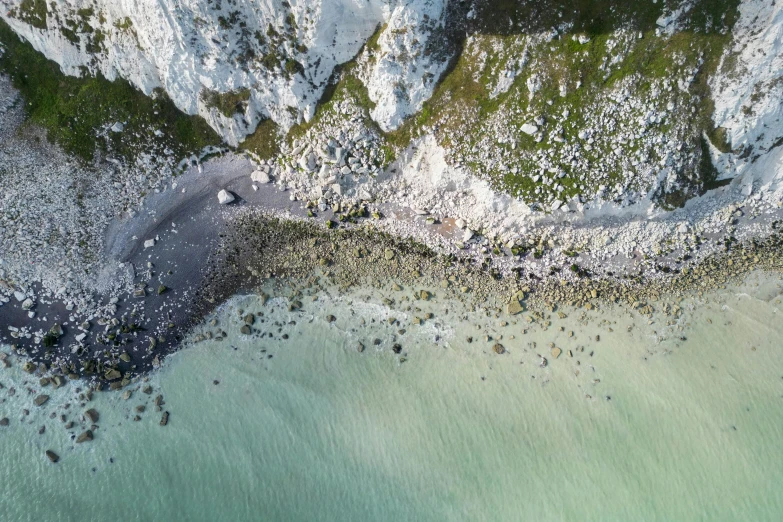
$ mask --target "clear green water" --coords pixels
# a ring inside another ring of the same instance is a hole
[[[652,321],[623,307],[593,311],[580,321],[580,311],[568,311],[565,320],[552,313],[552,326],[527,325],[524,315],[505,327],[493,316],[460,310],[453,302],[419,305],[436,316],[422,326],[409,325],[412,312],[386,310],[372,291],[305,304],[305,314],[290,315],[280,300],[261,306],[255,297],[235,299],[218,316],[223,330],[238,331],[236,307],[265,312],[264,330],[274,321],[298,321],[285,327],[289,340],[249,339],[233,334],[223,341],[204,341],[176,355],[149,380],[171,413],[169,426],[160,427],[149,396],[137,390],[127,402],[117,393],[99,393],[88,406],[79,406],[74,387],[49,392],[53,398],[42,408],[34,408],[28,389],[38,384],[15,367],[0,371],[0,417],[8,416],[12,424],[0,430],[0,520],[463,520],[720,520],[777,521],[783,519],[783,340],[779,278],[756,275],[747,285],[679,303],[688,310],[677,321],[657,314]],[[89,406],[102,414],[93,442],[75,445],[60,420],[48,418],[52,411],[74,419]],[[408,332],[398,337],[408,361],[401,363],[388,344],[392,329],[385,320],[391,312]],[[482,336],[500,339],[509,353],[497,356]],[[43,456],[46,449],[56,450],[62,460],[53,465]],[[140,422],[131,421],[137,404],[148,404]],[[549,341],[564,349],[557,360],[550,355]],[[385,340],[381,350],[371,344],[375,336]],[[358,339],[368,346],[362,354],[355,351]],[[548,358],[547,368],[540,368],[538,353]],[[328,312],[338,317],[332,325],[323,320]]]

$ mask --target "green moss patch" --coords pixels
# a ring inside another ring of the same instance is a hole
[[[131,160],[155,147],[168,148],[179,158],[197,152],[209,145],[219,145],[222,141],[201,117],[186,115],[180,111],[161,89],[149,96],[145,95],[124,80],[110,81],[100,75],[94,76],[73,77],[63,74],[55,62],[48,60],[28,43],[20,40],[7,24],[0,20],[0,41],[6,51],[0,59],[0,69],[11,77],[13,84],[24,98],[30,121],[45,129],[50,140],[56,142],[66,151],[87,161],[92,160],[97,151]],[[103,137],[105,128],[116,122],[124,123],[124,131],[115,133],[109,132]]]

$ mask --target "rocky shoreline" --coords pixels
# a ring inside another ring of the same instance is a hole
[[[48,382],[84,378],[95,388],[122,389],[161,364],[166,356],[178,350],[187,333],[225,300],[238,293],[263,293],[261,289],[273,279],[286,288],[299,288],[287,295],[291,312],[302,306],[301,300],[328,287],[344,289],[365,285],[381,287],[391,284],[411,289],[411,300],[458,300],[470,308],[480,308],[501,317],[526,312],[533,318],[562,309],[581,308],[589,310],[607,303],[624,303],[646,316],[659,311],[677,314],[677,298],[723,286],[754,270],[783,272],[783,235],[777,222],[769,238],[730,246],[726,252],[712,255],[696,265],[652,278],[640,274],[627,278],[595,277],[566,265],[547,278],[498,268],[490,261],[478,265],[471,257],[439,253],[422,244],[375,230],[371,214],[365,208],[346,208],[332,216],[335,230],[298,218],[280,218],[247,205],[232,212],[232,217],[215,226],[216,237],[204,237],[204,225],[176,226],[177,234],[156,234],[159,239],[140,250],[133,250],[125,262],[137,265],[134,292],[109,299],[111,314],[103,314],[93,325],[59,319],[75,312],[56,300],[34,302],[34,310],[51,321],[46,333],[24,334],[26,329],[11,330],[11,351],[28,359],[23,368]],[[25,320],[27,297],[19,295],[3,307],[0,322],[3,330]],[[214,200],[214,187],[203,196]],[[346,225],[337,229],[341,215]]]
[[[159,365],[206,315],[235,293],[256,292],[268,279],[314,289],[390,283],[433,293],[500,313],[554,310],[557,306],[595,307],[606,301],[625,302],[638,310],[651,311],[659,299],[717,287],[754,269],[781,271],[780,193],[734,183],[677,211],[642,219],[619,215],[590,215],[577,209],[528,220],[521,207],[484,190],[461,172],[431,159],[438,151],[421,142],[385,169],[377,165],[378,152],[367,137],[342,143],[318,142],[324,138],[316,132],[276,161],[255,161],[240,154],[225,154],[202,163],[191,157],[191,166],[177,176],[172,162],[165,172],[157,172],[157,163],[124,166],[102,159],[89,166],[78,166],[25,123],[23,104],[5,77],[0,77],[2,141],[0,188],[4,193],[0,264],[0,341],[26,360],[25,369],[43,379],[88,379],[95,388],[121,389]],[[505,234],[500,230],[508,219],[525,226]]]

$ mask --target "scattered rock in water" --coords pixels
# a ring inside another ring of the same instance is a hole
[[[34,402],[35,405],[40,407],[44,404],[49,400],[49,396],[44,394],[42,394],[35,397]]]
[[[498,343],[496,343],[493,347],[493,351],[497,354],[503,354],[506,352],[505,348],[502,344]]]
[[[131,357],[130,356],[127,352],[122,352],[119,357],[121,361],[128,363],[131,361]]]
[[[76,443],[81,443],[91,441],[93,440],[93,434],[91,430],[86,430],[79,435],[78,435],[76,439]]]
[[[160,423],[161,426],[166,426],[168,422],[169,417],[169,413],[170,412],[166,411],[164,412],[163,412]]]
[[[46,450],[45,453],[46,457],[53,463],[57,463],[59,460],[59,455],[57,455],[54,451],[50,450]]]
[[[244,334],[242,335],[247,335],[251,334],[251,330],[250,326],[246,325],[243,325],[240,329],[240,333]]]
[[[115,369],[110,369],[106,371],[104,375],[106,380],[115,380],[121,378],[122,376],[121,372]]]
[[[524,307],[517,299],[513,299],[512,301],[507,304],[506,310],[509,315],[516,315],[524,311]]]
[[[88,409],[84,414],[85,418],[89,420],[93,424],[97,422],[99,418],[99,413],[94,409]]]
[[[245,324],[250,326],[254,324],[255,320],[255,316],[250,313],[245,315],[243,319],[245,323]]]
[[[327,322],[331,323],[336,321],[336,317],[333,315],[327,315],[326,318]]]
[[[161,295],[166,292],[167,288],[165,285],[162,284],[158,286],[157,293],[159,295]]]
[[[7,417],[3,417],[5,418],[0,419],[0,426],[4,427],[9,425],[10,423],[9,419]]]
[[[402,349],[401,345],[395,343],[392,348],[393,352],[396,354],[397,354],[401,353]]]
[[[361,353],[365,350],[365,347],[363,343],[359,342],[358,341],[357,350],[360,354]]]
[[[22,369],[27,373],[33,373],[37,368],[37,366],[33,363],[30,361],[26,361],[23,365]]]

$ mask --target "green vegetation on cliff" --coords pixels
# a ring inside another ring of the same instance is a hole
[[[20,39],[4,21],[0,20],[0,44],[3,50],[0,60],[0,71],[10,76],[14,85],[20,92],[25,102],[30,121],[45,129],[50,140],[59,144],[66,152],[74,154],[86,161],[92,160],[97,152],[131,161],[141,153],[168,150],[178,158],[201,151],[205,146],[221,144],[220,138],[201,117],[186,115],[180,111],[161,89],[155,91],[152,96],[147,96],[122,79],[110,81],[100,75],[91,76],[85,70],[80,78],[63,74],[55,62],[48,60],[28,43]],[[123,123],[123,132],[113,132],[107,129],[116,122]]]

